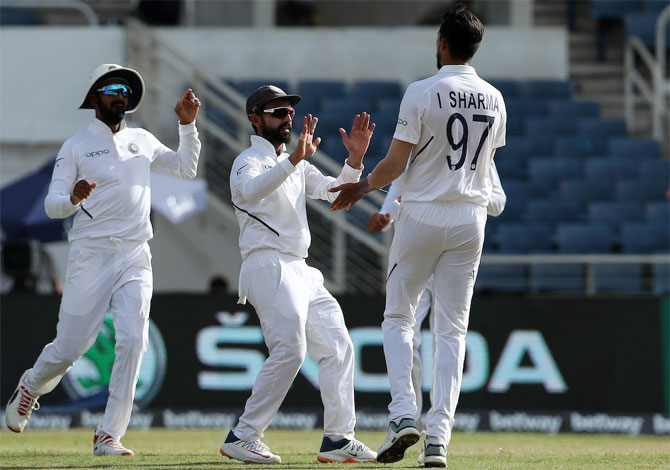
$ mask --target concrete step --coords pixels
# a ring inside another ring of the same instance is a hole
[[[619,94],[585,93],[579,93],[573,97],[574,100],[585,100],[598,102],[600,106],[600,117],[607,119],[624,119],[624,102],[623,95]]]
[[[570,76],[574,78],[596,78],[594,77],[603,78],[623,78],[623,65],[615,63],[609,63],[591,63],[577,64],[569,68]]]
[[[595,79],[584,79],[576,80],[579,92],[583,94],[599,95],[623,95],[624,89],[624,84],[622,79],[612,78],[607,79],[601,78],[597,78]]]

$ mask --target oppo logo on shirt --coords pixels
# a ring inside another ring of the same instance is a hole
[[[104,150],[93,151],[86,154],[85,153],[85,157],[89,158],[98,156],[109,153],[109,151],[108,149],[104,149]]]
[[[403,120],[399,118],[397,122],[397,123],[402,125],[407,126],[408,122],[405,120]]]

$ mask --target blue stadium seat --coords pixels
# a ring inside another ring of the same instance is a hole
[[[566,222],[577,222],[583,219],[581,206],[578,201],[567,199],[536,199],[528,201],[525,216],[526,223],[541,223],[556,224]]]
[[[668,225],[663,223],[649,224],[651,223],[624,223],[621,228],[621,235],[620,235],[622,251],[625,253],[646,254],[670,252],[670,235]]]
[[[574,118],[564,117],[529,117],[525,122],[525,135],[540,135],[546,138],[548,136],[560,136],[558,135],[569,136],[574,135],[577,131],[577,123]]]
[[[362,112],[374,109],[372,101],[373,100],[361,98],[356,99],[350,98],[328,98],[322,100],[321,105],[322,113],[335,114],[342,114],[349,115],[353,121],[355,114],[359,114]]]
[[[530,155],[533,157],[548,157],[553,156],[554,152],[554,136],[540,135],[529,135],[524,137],[528,143],[530,150]]]
[[[549,224],[527,223],[529,224],[517,223],[501,223],[498,228],[494,238],[494,243],[498,248],[498,252],[507,254],[516,253],[522,254],[527,253],[547,253],[552,251],[552,237],[553,233]]]
[[[547,116],[549,113],[549,100],[545,100],[522,98],[505,100],[506,109],[507,111],[508,123],[513,122],[511,121],[524,119],[529,116]]]
[[[605,224],[615,232],[618,231],[618,227],[623,223],[630,222],[638,222],[642,221],[644,217],[644,213],[642,204],[636,201],[595,201],[588,204],[588,222],[594,224]]]
[[[565,100],[570,99],[572,91],[572,86],[570,82],[558,80],[530,80],[525,83],[525,94],[527,98],[549,100],[551,99],[556,100]]]
[[[585,161],[585,174],[587,178],[594,181],[602,178],[614,181],[621,179],[634,174],[638,171],[639,162],[629,159],[603,157],[605,158],[590,158]]]
[[[600,293],[606,292],[619,293],[635,293],[644,291],[644,274],[643,265],[638,263],[617,263],[615,264],[597,264],[593,265],[594,285],[595,292]]]
[[[526,161],[518,158],[508,157],[500,158],[496,157],[496,164],[499,175],[504,180],[510,178],[526,179],[527,175],[527,168]]]
[[[670,180],[670,160],[664,159],[648,159],[637,162],[638,174],[642,179],[648,180],[662,178],[666,180]]]
[[[627,133],[626,124],[624,120],[614,119],[587,118],[577,120],[577,129],[580,134],[588,135],[617,136],[625,136]]]
[[[482,263],[479,268],[474,288],[478,292],[493,292],[522,293],[526,292],[528,288],[527,279],[527,268],[521,264],[492,264]]]
[[[666,295],[670,293],[670,263],[666,263],[664,264],[655,264],[652,266],[653,278],[653,284],[652,289],[655,294],[660,295]]]
[[[357,98],[366,98],[375,101],[387,98],[395,98],[399,100],[401,99],[404,91],[402,85],[397,81],[365,80],[358,80],[353,83],[351,90],[352,97]]]
[[[624,19],[624,28],[626,37],[634,36],[639,38],[650,49],[654,50],[656,46],[656,24],[659,16],[657,12],[644,12],[640,13],[635,13],[627,14]],[[670,43],[670,29],[666,27],[665,31],[666,36],[665,41],[666,49]]]
[[[625,157],[638,160],[645,159],[660,158],[661,154],[661,150],[659,142],[653,139],[636,138],[626,137],[615,137],[608,140],[608,155],[615,157]]]
[[[607,148],[607,139],[602,136],[585,136],[581,135],[572,137],[557,137],[555,140],[554,151],[554,155],[558,157],[569,158],[580,158],[592,156],[601,156],[606,154]]]
[[[397,124],[398,119],[397,114],[387,113],[378,113],[372,116],[372,120],[375,124],[374,134],[378,136],[387,137],[392,137],[395,131]],[[348,131],[350,129],[345,129]]]
[[[597,118],[599,115],[599,105],[597,102],[587,101],[566,101],[562,100],[549,103],[549,112],[551,116],[558,117],[566,117],[574,119],[581,118]]]
[[[616,183],[616,198],[619,200],[630,200],[643,202],[660,201],[665,200],[668,185],[666,181],[648,180],[636,180],[621,180]]]
[[[305,99],[312,97],[320,100],[328,98],[343,98],[349,95],[347,84],[343,81],[335,80],[303,80],[298,82],[297,87],[297,93]]]
[[[531,153],[530,143],[527,138],[519,136],[508,136],[506,139],[506,145],[496,150],[495,158],[500,160],[508,158],[522,160],[527,160]]]
[[[510,179],[502,181],[503,187],[507,196],[507,200],[504,211],[498,218],[501,222],[514,222],[521,221],[522,214],[525,212],[525,208],[526,200],[530,197],[531,191],[531,186],[528,182],[514,179]],[[500,163],[496,161],[496,167]]]
[[[289,93],[291,92],[288,82],[286,80],[269,78],[262,78],[258,79],[227,79],[226,82],[230,85],[238,90],[242,95],[246,97],[249,95],[259,87],[265,85],[274,85]]]
[[[659,201],[655,202],[647,203],[646,207],[646,211],[645,218],[648,223],[655,224],[665,224],[670,228],[670,202],[666,201]]]
[[[31,9],[6,7],[0,7],[0,25],[5,26],[30,26],[41,25],[43,22],[39,12]]]
[[[548,188],[552,189],[556,187],[558,182],[566,177],[575,178],[580,178],[583,174],[583,170],[582,161],[575,159],[558,159],[550,158],[548,159],[533,159],[528,162],[528,173],[531,180],[542,184],[546,184]]]
[[[614,199],[615,189],[615,182],[604,178],[592,180],[586,178],[585,180],[572,178],[570,179],[564,179],[559,182],[558,189],[558,196],[563,199],[576,201],[582,204],[588,204],[590,201],[597,200],[601,201]]]
[[[583,265],[579,264],[547,264],[537,263],[531,265],[529,276],[530,291],[535,293],[551,291],[556,292],[584,293],[585,289],[585,269]]]
[[[593,19],[610,18],[615,18],[622,19],[625,15],[641,11],[644,3],[643,0],[591,0],[590,14]]]
[[[590,224],[562,223],[557,226],[556,236],[556,240],[559,252],[564,253],[577,254],[600,253],[608,253],[612,251],[614,240],[614,236],[611,230],[607,226]]]
[[[492,80],[487,80],[490,84],[500,91],[505,101],[511,99],[522,98],[524,93],[523,82],[515,80],[501,79],[490,79]]]
[[[397,118],[398,116],[401,99],[393,98],[383,98],[378,100],[377,101],[377,112],[388,113],[393,115]],[[373,114],[374,117],[374,111]]]

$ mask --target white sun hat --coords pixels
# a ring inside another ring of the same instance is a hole
[[[143,99],[145,89],[143,80],[140,74],[136,70],[116,64],[103,64],[95,68],[91,75],[85,97],[79,109],[94,109],[88,98],[89,94],[98,83],[114,78],[118,78],[126,82],[132,91],[129,97],[126,113],[133,113],[139,106]]]

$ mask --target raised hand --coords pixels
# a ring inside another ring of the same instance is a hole
[[[195,95],[192,89],[188,88],[183,95],[177,102],[174,111],[179,118],[180,124],[184,125],[192,123],[196,118],[201,104],[199,100]]]
[[[318,120],[318,118],[308,114],[304,119],[303,126],[296,149],[289,157],[289,159],[294,166],[298,164],[302,160],[309,158],[315,153],[317,148],[321,141],[321,137],[314,138],[314,133]]]
[[[335,200],[331,203],[330,208],[333,211],[344,209],[350,210],[354,204],[364,197],[368,193],[375,189],[367,183],[367,178],[356,183],[346,183],[329,189],[329,192],[339,192],[339,194]]]
[[[360,115],[356,115],[354,119],[350,133],[347,135],[346,131],[342,128],[339,129],[345,147],[349,153],[348,164],[354,168],[361,168],[362,164],[362,160],[367,150],[376,125],[374,123],[370,124],[371,117],[368,113],[364,112]]]
[[[81,179],[77,182],[74,187],[71,194],[70,199],[73,205],[77,204],[81,201],[89,197],[93,189],[97,186],[97,182],[90,183],[86,180]]]

